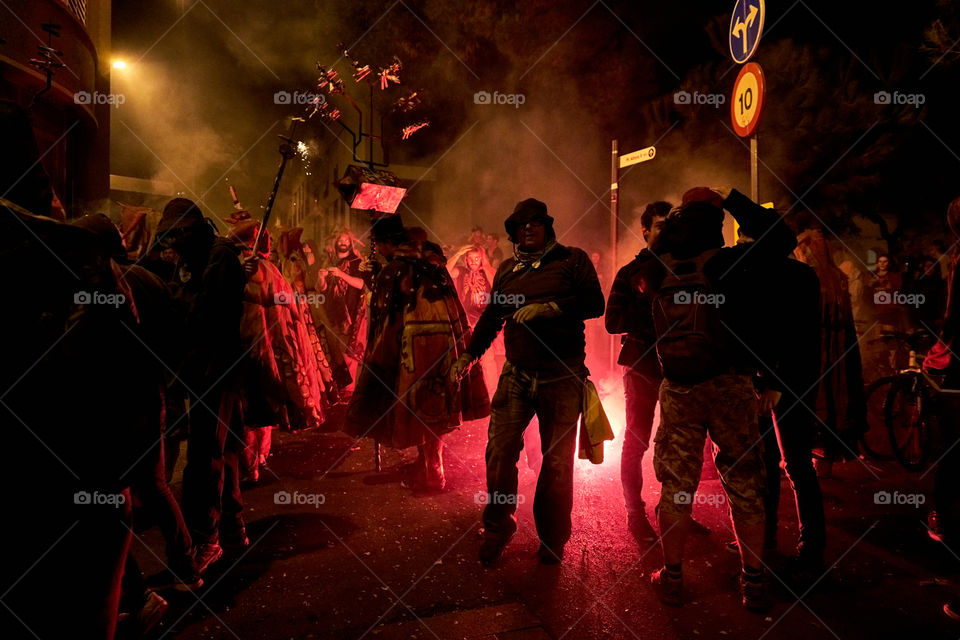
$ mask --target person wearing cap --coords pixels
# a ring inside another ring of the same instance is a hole
[[[514,256],[503,261],[495,274],[489,303],[478,320],[466,353],[458,359],[450,375],[461,376],[488,348],[502,328],[504,334],[506,361],[492,402],[486,456],[488,498],[483,514],[483,540],[478,554],[484,566],[494,566],[517,529],[516,513],[518,478],[517,464],[523,445],[523,434],[535,414],[538,418],[543,457],[533,508],[540,544],[538,556],[545,565],[561,562],[565,544],[570,539],[573,496],[573,468],[583,384],[588,374],[585,364],[585,320],[603,315],[604,299],[595,270],[586,251],[559,244],[545,203],[531,198],[518,203],[503,225],[514,247]]]
[[[466,421],[486,417],[489,413],[489,400],[479,369],[461,384],[448,376],[449,369],[465,347],[469,329],[465,314],[443,260],[433,261],[423,256],[428,248],[414,243],[397,214],[374,220],[372,235],[377,251],[387,261],[372,280],[367,342],[363,359],[346,413],[344,431],[352,435],[372,438],[398,449],[417,446],[418,459],[407,467],[404,484],[419,493],[442,491],[446,484],[442,455],[442,436]],[[363,268],[369,273],[373,258],[368,258]]]
[[[705,438],[708,434],[714,444],[714,460],[724,488],[740,550],[742,569],[740,581],[742,603],[747,609],[760,612],[769,609],[763,577],[765,513],[764,505],[765,485],[763,451],[758,425],[758,412],[768,413],[779,394],[767,394],[760,403],[754,388],[753,376],[766,368],[758,359],[757,304],[761,296],[755,274],[789,255],[798,240],[777,212],[762,207],[734,189],[728,195],[701,186],[685,192],[680,208],[671,211],[652,249],[661,259],[652,263],[646,286],[652,296],[658,355],[664,375],[659,397],[661,419],[655,438],[654,471],[662,486],[658,510],[664,566],[650,577],[662,603],[672,606],[683,605],[682,563],[686,536],[690,528],[692,504],[701,476]],[[722,229],[725,208],[732,213],[743,232],[758,241],[725,248]]]

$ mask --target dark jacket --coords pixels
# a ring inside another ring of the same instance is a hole
[[[655,347],[656,339],[652,315],[652,297],[643,291],[648,288],[645,284],[650,277],[652,264],[658,262],[656,256],[648,249],[643,249],[634,259],[618,271],[607,301],[605,315],[605,327],[609,334],[624,334],[621,339],[622,347],[618,360],[618,364],[630,367],[641,373],[658,377],[662,374]]]
[[[759,296],[753,300],[752,315],[756,345],[755,352],[759,360],[759,387],[781,391],[789,399],[785,406],[790,407],[798,400],[803,400],[812,407],[815,401],[820,368],[821,344],[820,283],[815,271],[807,265],[794,259],[785,258],[769,262],[750,276],[756,278],[756,290]]]
[[[585,357],[584,320],[603,315],[604,300],[595,269],[587,254],[581,249],[557,244],[540,259],[539,266],[522,266],[516,270],[518,263],[514,257],[505,260],[497,270],[492,287],[491,300],[478,321],[467,350],[478,359],[503,327],[507,360],[521,369],[562,373],[582,369]],[[557,316],[519,324],[512,320],[511,315],[526,304],[555,302],[562,312]]]
[[[240,252],[233,242],[224,238],[215,238],[205,263],[193,266],[188,280],[179,284],[175,291],[182,304],[185,317],[184,348],[185,354],[180,376],[193,393],[202,395],[212,386],[231,385],[235,383],[236,365],[243,355],[240,334],[240,326],[243,310],[243,297],[247,279],[240,258]]]
[[[739,224],[744,234],[756,239],[753,243],[720,248],[704,265],[703,272],[714,290],[725,297],[721,310],[726,333],[724,340],[725,361],[732,373],[754,374],[761,366],[756,353],[763,339],[757,332],[755,315],[758,304],[769,313],[777,315],[768,320],[775,323],[781,316],[766,301],[766,293],[758,288],[755,274],[786,258],[797,245],[796,236],[778,214],[755,203],[734,189],[722,205]],[[653,251],[664,256],[681,256],[685,259],[694,258],[709,247],[699,247],[691,255],[691,245],[677,243],[670,231],[670,217],[658,239]],[[666,267],[658,261],[651,263],[651,288],[656,293],[666,275]],[[695,230],[687,236],[696,242],[710,236],[713,229]]]

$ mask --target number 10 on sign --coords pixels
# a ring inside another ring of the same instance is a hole
[[[747,137],[753,134],[758,124],[764,102],[765,84],[762,70],[758,64],[752,62],[745,65],[739,73],[735,83],[731,108],[732,123],[737,134],[743,137]]]

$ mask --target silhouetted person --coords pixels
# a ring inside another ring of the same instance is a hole
[[[174,254],[176,269],[172,287],[184,310],[183,359],[177,368],[179,380],[189,395],[189,430],[186,465],[183,478],[183,511],[197,549],[196,564],[201,573],[223,555],[222,543],[240,548],[249,544],[242,516],[242,498],[239,483],[239,455],[243,448],[242,418],[239,414],[239,390],[242,356],[240,329],[244,288],[247,280],[237,246],[229,239],[217,237],[193,201],[176,197],[165,206],[156,233],[158,242]]]
[[[504,226],[515,247],[514,257],[503,260],[493,280],[491,302],[480,317],[466,353],[456,363],[454,374],[460,374],[482,355],[503,328],[507,357],[492,404],[486,455],[488,501],[483,511],[484,539],[478,555],[485,566],[495,565],[517,528],[516,517],[519,456],[523,446],[523,435],[534,415],[538,417],[543,458],[533,508],[540,544],[539,559],[550,565],[562,561],[565,543],[570,539],[573,498],[573,466],[584,381],[586,377],[584,320],[602,315],[605,301],[593,266],[584,250],[559,244],[545,203],[531,198],[518,203]]]

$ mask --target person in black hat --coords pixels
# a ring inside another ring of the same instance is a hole
[[[585,320],[603,315],[604,299],[593,264],[584,250],[559,244],[545,203],[532,198],[519,202],[504,224],[514,248],[514,256],[502,262],[494,277],[490,302],[480,317],[466,353],[456,361],[450,376],[461,376],[484,352],[503,328],[507,358],[492,403],[486,455],[488,498],[483,514],[484,530],[479,556],[483,565],[494,566],[517,528],[516,518],[518,474],[517,464],[523,445],[523,434],[534,415],[538,415],[543,457],[533,508],[537,531],[541,542],[538,556],[545,565],[561,562],[565,545],[570,537],[573,496],[573,468],[583,384],[588,374],[585,364]]]
[[[377,251],[388,260],[372,281],[367,343],[353,394],[347,408],[344,431],[356,436],[370,437],[399,449],[416,446],[420,455],[408,468],[404,484],[418,492],[442,491],[446,485],[442,457],[442,436],[466,421],[489,416],[489,402],[480,370],[476,371],[461,385],[447,374],[459,354],[464,352],[469,329],[465,314],[443,260],[430,260],[425,255],[429,248],[412,241],[397,214],[373,221],[372,235]],[[369,273],[371,262],[369,257],[364,267]]]

